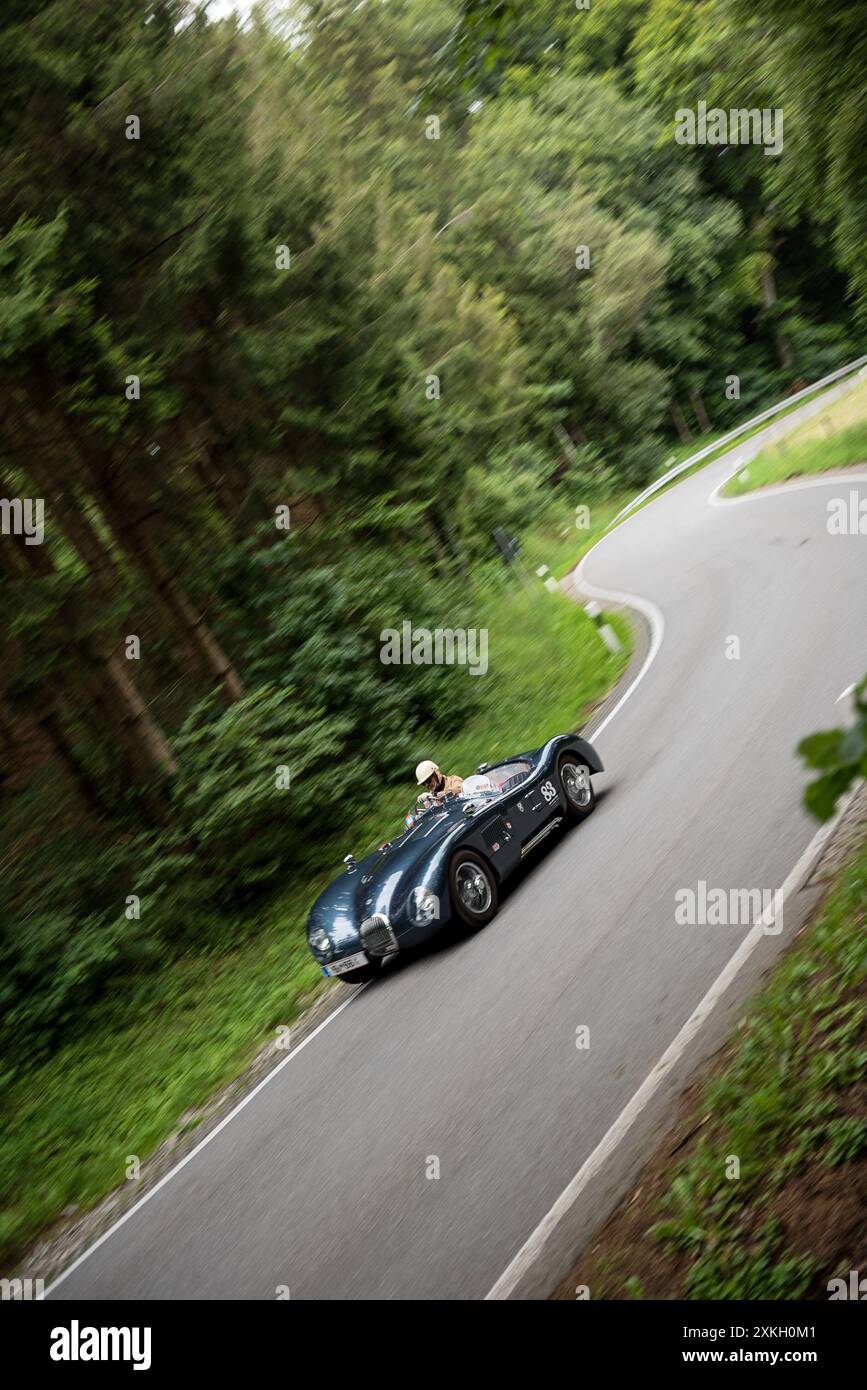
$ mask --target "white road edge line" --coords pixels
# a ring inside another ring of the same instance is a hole
[[[326,1026],[349,1006],[367,986],[365,982],[341,1003],[243,1098],[197,1145],[136,1202],[66,1269],[60,1273],[41,1297],[46,1299],[86,1260],[97,1250],[215,1138],[291,1060],[311,1042]]]
[[[651,601],[632,594],[600,588],[589,584],[583,579],[583,570],[586,559],[596,548],[595,544],[582,559],[570,578],[575,592],[594,598],[611,601],[633,608],[642,614],[648,621],[651,633],[650,646],[640,670],[625,692],[598,726],[592,728],[592,737],[595,741],[634,692],[647,673],[661,646],[665,632],[665,620],[662,611]]]
[[[662,1084],[671,1068],[678,1062],[744,964],[765,937],[762,915],[718,976],[684,1025],[599,1143],[486,1296],[486,1300],[504,1300],[510,1297],[522,1278],[543,1255],[547,1240],[572,1211],[582,1192],[601,1169],[625,1137],[635,1121]],[[844,814],[858,787],[849,793],[833,818],[818,830],[787,877],[779,892],[783,902],[806,874]],[[778,900],[775,893],[775,911]]]
[[[735,469],[716,486],[708,496],[708,503],[713,506],[722,507],[756,501],[769,497],[777,497],[787,493],[819,487],[844,486],[850,483],[867,482],[867,474],[839,472],[802,480],[792,480],[788,482],[759,488],[751,492],[733,497],[722,497],[721,490],[739,469]]]

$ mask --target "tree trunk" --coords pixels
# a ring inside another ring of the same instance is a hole
[[[112,717],[114,712],[102,699],[102,693],[93,681],[89,682],[91,699],[108,718],[122,750],[126,752],[131,768],[138,780],[155,770],[161,775],[177,773],[178,764],[162,731],[150,715],[126,668],[125,658],[118,649],[110,653],[100,652],[93,656],[94,667],[102,666],[123,712],[118,719]],[[84,514],[58,510],[56,516],[59,527],[90,571],[96,586],[105,596],[110,594],[118,579],[117,568]],[[54,573],[54,566],[49,553],[35,555],[44,547],[29,547],[24,550],[25,559],[43,575]],[[34,476],[39,486],[49,493],[53,491],[51,480],[40,467],[34,472],[31,464],[28,469]],[[92,641],[81,640],[82,653],[88,653],[92,647]]]
[[[17,724],[11,713],[5,707],[0,697],[0,794],[9,778],[11,770],[14,766],[18,749]]]
[[[86,464],[96,489],[96,499],[120,548],[132,565],[139,569],[152,586],[187,641],[190,649],[205,673],[221,682],[229,702],[233,703],[243,698],[244,688],[239,675],[206,624],[202,614],[198,613],[152,543],[147,525],[128,518],[140,511],[125,494],[123,486],[110,477],[108,468],[99,469],[85,453],[86,443],[79,440],[79,455]]]
[[[558,423],[554,427],[554,433],[568,464],[575,466],[577,462],[577,452],[574,441],[562,425]]]
[[[197,431],[188,425],[182,423],[182,434],[184,442],[191,451],[194,470],[204,492],[214,500],[220,512],[231,525],[233,530],[237,530],[237,521],[241,506],[240,501],[234,496],[230,485],[219,465],[214,463],[210,449],[201,432]]]
[[[178,769],[178,763],[161,728],[149,713],[147,706],[130,675],[125,658],[118,648],[107,655],[101,655],[113,693],[120,703],[123,712],[121,724],[138,741],[148,766],[162,774],[175,774]],[[90,571],[98,588],[107,596],[117,577],[116,567],[97,534],[83,514],[73,515],[69,513],[58,517],[58,523]]]
[[[779,325],[774,323],[774,336],[777,353],[780,364],[785,370],[792,370],[794,366],[794,356],[790,340]],[[769,263],[762,269],[760,277],[763,301],[766,309],[773,309],[778,301],[778,297],[773,266]]]
[[[701,394],[697,389],[690,388],[689,392],[690,398],[701,432],[707,434],[711,432],[712,428]]]
[[[434,505],[428,509],[428,519],[438,544],[439,554],[447,572],[470,585],[470,577],[465,562],[465,558],[449,529],[438,506]]]
[[[685,444],[692,442],[693,436],[688,426],[682,410],[678,402],[675,399],[671,404],[670,408],[671,414],[678,432],[681,442]]]
[[[125,712],[124,722],[131,727],[146,752],[150,763],[163,773],[174,774],[178,771],[178,763],[160,727],[149,713],[145,702],[128,674],[126,660],[120,651],[115,651],[108,659],[107,668],[112,684]]]
[[[104,802],[96,785],[84,765],[78,757],[68,736],[62,719],[56,708],[52,706],[37,717],[37,722],[49,741],[57,759],[61,764],[86,807],[100,819],[110,819],[111,812]]]
[[[146,730],[137,729],[122,696],[119,704],[114,688],[106,686],[106,674],[110,676],[112,662],[124,660],[119,653],[106,664],[104,659],[93,666],[92,673],[84,676],[83,687],[89,697],[92,711],[99,718],[99,726],[110,733],[112,744],[118,752],[118,767],[121,777],[130,776],[152,819],[157,823],[166,823],[168,805],[164,778],[176,770],[177,764],[156,725],[161,742],[155,748],[150,746]],[[140,701],[140,697],[132,686],[134,697]]]

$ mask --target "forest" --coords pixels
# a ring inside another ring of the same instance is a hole
[[[416,758],[466,724],[487,684],[446,667],[382,663],[378,634],[411,618],[430,627],[482,627],[490,585],[508,582],[492,529],[524,535],[554,515],[648,483],[674,448],[729,427],[858,355],[867,318],[867,40],[861,7],[768,0],[310,0],[216,20],[185,0],[19,0],[0,25],[0,496],[7,501],[0,544],[0,1025],[7,1083],[84,1026],[107,999],[187,953],[218,957],[288,890],[303,904],[310,875],[335,859],[352,797],[406,781]],[[675,111],[699,104],[784,111],[783,147],[773,159],[758,145],[685,145],[675,140]],[[13,499],[44,500],[44,538],[34,545],[11,524]],[[289,767],[292,794],[281,795],[275,777]]]

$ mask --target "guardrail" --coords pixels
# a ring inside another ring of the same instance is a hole
[[[644,501],[669,482],[709,455],[719,450],[745,433],[801,400],[830,385],[867,364],[867,354],[839,369],[817,382],[792,395],[786,397],[780,402],[740,425],[733,430],[679,463],[665,473],[635,498],[615,516],[606,529],[610,529]]]

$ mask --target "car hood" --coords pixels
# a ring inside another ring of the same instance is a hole
[[[457,800],[439,809],[426,812],[383,851],[375,851],[340,875],[316,900],[309,915],[308,930],[324,929],[339,950],[357,943],[360,925],[366,918],[379,913],[388,917],[398,930],[409,894],[425,882],[443,850],[447,850],[453,838],[458,838],[470,819],[465,810],[467,801]]]

